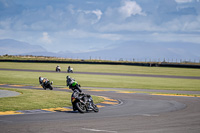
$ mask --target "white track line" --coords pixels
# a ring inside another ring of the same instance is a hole
[[[86,128],[81,128],[84,130],[96,132],[100,132],[113,133],[119,133],[117,131],[113,131],[103,130],[94,129]]]

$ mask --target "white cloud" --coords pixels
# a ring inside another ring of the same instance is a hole
[[[192,0],[174,0],[178,3],[188,3],[194,1]]]
[[[44,43],[48,44],[52,43],[52,40],[50,38],[48,33],[47,32],[43,32],[42,36],[43,34],[42,38],[39,39]]]
[[[148,32],[157,31],[162,31],[162,32],[166,30],[164,27],[160,27],[148,21],[144,22],[140,22],[134,21],[136,22],[131,21],[131,22],[122,23],[122,24],[111,23],[104,25],[103,25],[97,29],[101,32],[118,32],[123,31],[136,32],[140,32],[144,31]]]
[[[139,5],[134,1],[129,0],[125,0],[124,2],[123,0],[123,7],[122,5],[119,9],[119,11],[125,18],[130,17],[133,15],[138,15],[136,14],[141,15],[145,16],[146,15],[143,11],[142,13],[142,8],[139,6],[141,5]]]
[[[94,13],[97,17],[98,22],[101,18],[102,13],[101,10],[95,10],[91,12]]]
[[[74,14],[75,13],[74,8],[75,7],[71,4],[66,8],[69,10],[71,14]]]
[[[78,12],[82,13],[82,12],[86,14],[92,14],[96,15],[97,19],[93,20],[95,19],[90,19],[92,20],[91,24],[94,24],[98,22],[101,18],[102,14],[101,10],[97,9],[98,10],[86,11],[78,10]],[[91,16],[91,18],[92,18],[92,17]]]

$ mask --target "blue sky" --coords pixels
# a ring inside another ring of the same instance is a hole
[[[33,45],[41,45],[50,52],[68,51],[77,52],[85,52],[106,49],[120,43],[131,41],[139,41],[149,43],[182,42],[187,43],[195,43],[196,45],[200,45],[200,0],[0,0],[0,39],[14,39],[20,41],[27,42]]]

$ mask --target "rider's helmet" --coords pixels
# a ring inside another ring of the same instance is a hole
[[[71,76],[66,76],[66,79],[69,79],[70,77]]]

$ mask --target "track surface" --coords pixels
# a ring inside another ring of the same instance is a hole
[[[69,133],[73,132],[78,133],[94,132],[109,133],[135,133],[139,132],[158,133],[162,132],[167,133],[171,132],[182,133],[199,133],[200,129],[200,98],[182,97],[155,96],[139,94],[123,94],[111,92],[85,92],[90,94],[101,95],[117,99],[121,99],[123,103],[119,105],[101,108],[99,113],[91,113],[81,114],[77,112],[68,111],[64,112],[46,113],[16,115],[4,116],[0,116],[0,125],[1,133],[14,133],[18,132],[23,133],[31,132],[56,133]]]
[[[16,115],[0,116],[0,127],[1,133],[30,133],[34,132],[47,133],[94,133],[98,132],[101,133],[163,133],[200,133],[200,97],[186,97],[164,96],[156,96],[141,94],[128,94],[112,92],[113,91],[100,92],[84,91],[87,93],[94,95],[99,95],[121,100],[123,102],[118,105],[101,108],[99,113],[89,113],[81,114],[77,112],[68,111],[64,112],[46,113],[25,114],[21,115]],[[118,90],[124,90],[123,88]]]

